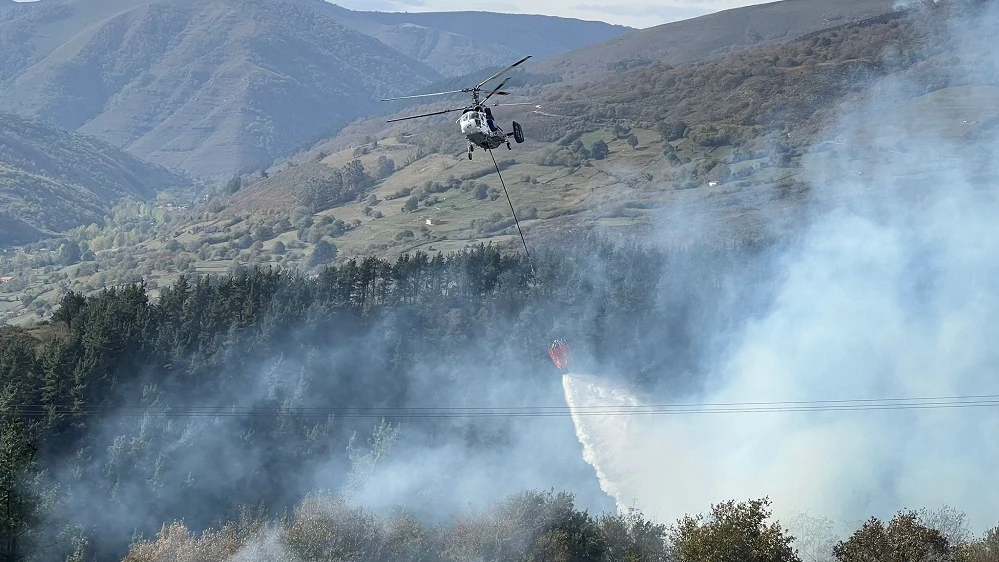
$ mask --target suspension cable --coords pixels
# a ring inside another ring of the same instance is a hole
[[[508,201],[512,214],[523,244],[527,257],[528,262],[532,272],[532,276],[536,276],[536,274],[528,247],[526,243],[526,239],[522,230],[511,199],[504,181],[499,167],[492,150],[488,150],[493,162],[502,187]]]
[[[530,252],[526,243],[526,239],[522,230],[508,191],[503,178],[499,167],[492,150],[488,149],[490,155],[494,164],[495,169],[506,197],[523,244],[533,280],[538,284],[538,279],[537,275]],[[553,310],[549,309],[553,325],[557,325],[558,321]]]

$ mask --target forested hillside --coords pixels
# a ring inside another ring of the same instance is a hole
[[[98,139],[62,130],[40,121],[0,113],[0,248],[29,243],[81,225],[101,223],[113,205],[126,196],[149,200],[155,199],[156,194],[168,189],[190,186],[191,179],[147,162]]]
[[[660,251],[592,239],[554,247],[537,254],[538,282],[523,259],[486,246],[451,256],[416,253],[391,262],[368,258],[325,270],[315,280],[264,269],[226,279],[182,278],[153,303],[140,283],[91,295],[67,294],[49,322],[31,329],[4,328],[0,340],[0,408],[6,439],[15,439],[25,454],[0,459],[17,480],[8,482],[0,494],[16,494],[16,508],[0,506],[0,526],[24,538],[16,552],[35,555],[43,545],[65,557],[75,547],[64,538],[80,534],[102,555],[123,555],[135,531],[150,537],[163,522],[182,518],[194,530],[237,516],[240,506],[257,506],[274,515],[317,488],[339,489],[349,483],[368,506],[404,505],[421,517],[442,518],[467,505],[484,506],[504,496],[555,479],[594,488],[565,420],[554,426],[546,418],[426,416],[399,408],[502,407],[558,404],[560,381],[545,352],[551,338],[568,337],[576,346],[575,364],[620,370],[645,386],[669,383],[676,392],[693,387],[698,352],[711,343],[696,332],[697,321],[723,313],[722,304],[704,290],[733,275],[743,279],[766,276],[768,249],[697,250],[668,257]],[[399,430],[398,459],[452,456],[458,464],[449,474],[415,472],[388,497],[380,497],[379,482],[352,481],[347,476],[368,449],[353,441],[352,434],[368,435],[383,417]],[[665,299],[655,291],[668,273],[677,299]],[[647,378],[666,364],[675,375],[670,381]],[[739,299],[764,301],[765,295],[745,293]],[[590,506],[606,501],[584,498]],[[433,490],[433,502],[420,500]]]
[[[548,406],[557,398],[558,378],[543,351],[552,334],[570,338],[577,369],[624,373],[636,386],[668,388],[674,396],[697,388],[698,359],[724,342],[702,325],[742,324],[768,305],[776,258],[789,248],[783,241],[719,252],[702,248],[674,253],[589,239],[540,251],[537,285],[523,260],[487,247],[452,256],[407,255],[392,263],[370,259],[324,270],[316,280],[259,270],[226,279],[184,278],[151,303],[142,285],[125,286],[90,297],[68,294],[49,323],[27,330],[7,327],[0,330],[0,374],[3,447],[0,451],[0,532],[13,539],[0,544],[4,560],[91,560],[159,561],[384,559],[461,560],[482,555],[537,560],[563,557],[585,561],[713,561],[749,551],[764,560],[865,562],[872,549],[899,548],[907,562],[931,554],[962,562],[989,562],[997,553],[996,532],[971,537],[960,512],[901,512],[890,522],[873,519],[837,544],[821,519],[771,522],[767,501],[732,501],[704,507],[707,517],[655,523],[640,513],[612,515],[589,495],[577,448],[566,444],[573,431],[557,418],[483,414],[483,407]],[[577,493],[521,492],[555,479]],[[717,287],[730,287],[720,302]],[[647,374],[673,372],[669,379]]]

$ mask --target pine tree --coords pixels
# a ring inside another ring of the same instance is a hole
[[[0,427],[0,562],[19,562],[26,559],[31,547],[30,533],[39,519],[38,498],[31,488],[31,475],[34,467],[36,448],[22,422],[17,419],[6,419]]]

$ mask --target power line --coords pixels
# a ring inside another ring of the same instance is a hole
[[[414,419],[427,418],[509,418],[527,417],[534,418],[580,416],[664,416],[718,414],[834,412],[922,410],[999,407],[999,395],[970,395],[942,397],[800,401],[637,405],[569,406],[473,407],[350,408],[296,407],[283,408],[226,406],[174,407],[153,406],[93,407],[72,408],[68,406],[16,405],[0,408],[0,414],[39,417],[50,415],[83,416],[111,416],[222,417],[317,417]]]

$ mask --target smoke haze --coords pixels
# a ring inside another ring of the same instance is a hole
[[[691,401],[713,403],[902,398],[997,394],[999,300],[994,289],[999,269],[996,187],[997,147],[996,127],[981,124],[995,108],[979,98],[996,92],[995,37],[999,13],[993,3],[981,19],[948,21],[949,36],[935,39],[957,45],[954,68],[973,68],[974,76],[951,76],[951,88],[914,99],[926,86],[896,78],[871,82],[864,98],[844,108],[824,147],[804,156],[804,173],[815,189],[811,223],[797,243],[781,257],[778,275],[771,282],[775,297],[765,314],[724,337],[730,344],[710,361],[703,391]],[[870,516],[889,518],[899,510],[953,506],[966,513],[973,533],[995,525],[999,499],[990,493],[999,456],[999,421],[988,407],[929,410],[749,413],[619,417],[575,416],[576,430],[603,487],[622,509],[633,505],[667,523],[721,501],[771,496],[775,514],[786,523],[801,511],[830,517],[845,532]],[[669,404],[661,394],[640,393],[602,374],[570,374],[563,380],[566,399],[575,409],[601,404]],[[725,326],[708,325],[703,329],[723,334]],[[989,84],[976,90],[963,84]]]

